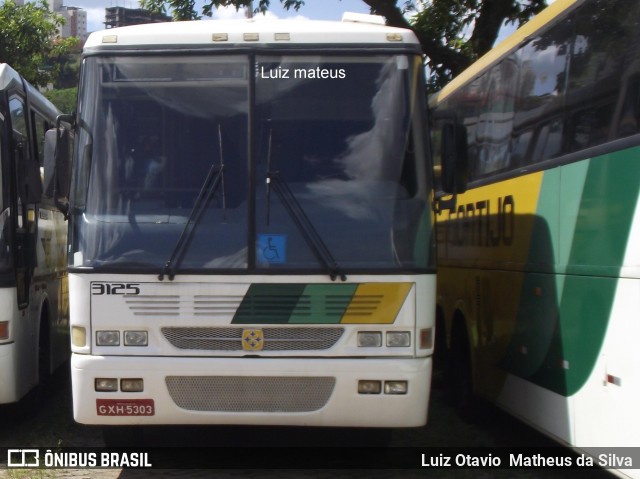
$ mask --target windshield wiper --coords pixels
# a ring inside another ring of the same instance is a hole
[[[270,128],[269,132],[267,156],[266,199],[266,221],[268,226],[270,222],[270,199],[272,186],[285,208],[302,235],[305,241],[319,262],[324,266],[333,282],[338,276],[343,281],[347,280],[346,274],[344,274],[328,248],[315,228],[286,182],[279,177],[279,171],[271,171],[272,131]]]
[[[166,262],[158,277],[160,281],[164,280],[164,276],[167,275],[169,280],[175,279],[175,271],[179,265],[190,242],[194,231],[205,211],[209,203],[215,194],[219,186],[222,185],[223,214],[226,219],[226,199],[224,189],[224,163],[222,153],[222,139],[220,125],[218,129],[219,134],[220,148],[220,165],[212,163],[207,176],[194,203],[188,219],[172,252],[169,258]]]
[[[279,177],[279,172],[275,171],[268,171],[266,180],[267,186],[267,203],[269,204],[270,189],[272,188],[281,201],[296,226],[302,235],[305,241],[320,263],[324,266],[333,282],[338,276],[343,282],[348,279],[334,258],[318,232],[315,228],[286,182]]]
[[[183,257],[187,246],[191,239],[194,231],[202,216],[208,204],[222,182],[223,173],[224,169],[223,165],[218,165],[212,164],[208,174],[196,199],[188,219],[174,248],[171,255],[164,266],[158,277],[161,282],[167,273],[169,280],[173,280],[175,276],[175,271]]]

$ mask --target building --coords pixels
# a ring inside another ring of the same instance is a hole
[[[88,36],[87,27],[87,12],[81,8],[78,7],[64,6],[63,0],[52,0],[50,7],[52,12],[62,16],[65,20],[65,24],[59,28],[59,33],[63,38],[76,37],[80,39],[81,43],[84,43]]]
[[[121,7],[110,7],[105,9],[105,27],[109,28],[150,23],[171,22],[172,18],[166,15],[153,13],[144,9],[132,9]]]

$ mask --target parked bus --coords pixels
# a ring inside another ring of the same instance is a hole
[[[57,366],[69,359],[68,306],[66,271],[67,224],[62,214],[49,199],[43,197],[43,188],[41,179],[46,131],[55,126],[56,118],[61,112],[7,64],[0,62],[0,310],[0,404],[17,402],[31,390],[44,382]]]
[[[561,442],[581,448],[637,446],[640,442],[640,415],[636,407],[640,391],[640,351],[634,342],[640,337],[640,249],[640,207],[640,31],[637,27],[640,5],[638,0],[558,0],[469,68],[433,98],[434,138],[441,146],[436,163],[442,162],[439,211],[437,217],[438,271],[437,343],[447,352],[457,399],[464,407],[472,394],[489,400]]]
[[[427,418],[435,317],[435,276],[432,232],[433,216],[428,200],[432,193],[425,120],[424,77],[419,43],[410,31],[385,27],[378,17],[347,16],[344,22],[242,20],[185,22],[116,28],[91,34],[83,50],[77,114],[73,119],[76,140],[68,210],[70,224],[69,257],[73,408],[78,423],[103,425],[212,424],[398,427],[425,425]]]

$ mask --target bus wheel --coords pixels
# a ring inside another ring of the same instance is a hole
[[[471,422],[475,419],[475,399],[473,393],[470,350],[468,336],[465,328],[459,324],[465,325],[463,320],[457,323],[459,327],[455,328],[452,338],[450,359],[449,364],[449,380],[451,400],[461,417],[465,420]]]
[[[448,356],[447,352],[446,335],[446,328],[443,314],[441,309],[437,308],[436,312],[435,329],[434,360],[434,369],[439,371],[447,369]]]

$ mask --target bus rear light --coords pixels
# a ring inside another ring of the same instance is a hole
[[[357,343],[358,347],[382,347],[382,333],[374,331],[362,331],[358,332],[357,339]]]
[[[77,326],[72,326],[71,331],[71,337],[73,346],[78,347],[86,347],[86,328]]]
[[[406,331],[394,331],[386,333],[386,347],[409,347],[411,344],[411,336],[410,332]]]
[[[118,378],[95,378],[95,392],[118,392]]]
[[[381,381],[373,380],[359,380],[358,383],[358,394],[381,394]]]
[[[433,328],[426,328],[420,330],[420,334],[419,347],[421,349],[433,349]]]
[[[143,392],[144,388],[143,379],[141,378],[124,378],[126,379],[121,379],[120,384],[120,388],[122,392]]]
[[[408,381],[384,381],[384,393],[387,394],[399,395],[403,395],[407,394],[408,388]]]
[[[9,322],[7,321],[2,321],[4,322],[0,322],[0,340],[4,340],[9,339]]]
[[[120,335],[119,331],[96,331],[96,344],[99,346],[120,346]]]
[[[148,346],[148,335],[147,331],[124,331],[124,346]]]

